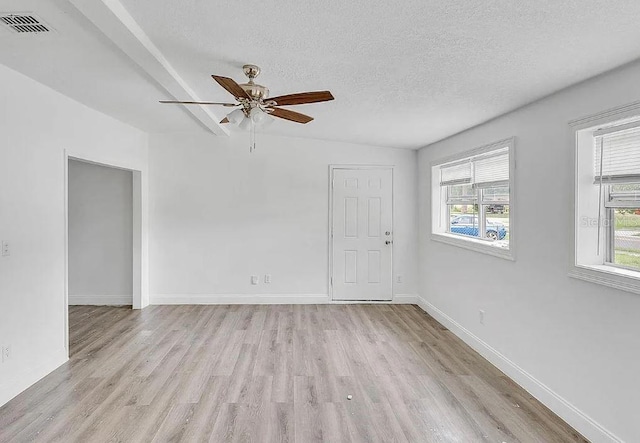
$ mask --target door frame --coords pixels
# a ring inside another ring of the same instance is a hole
[[[132,270],[133,290],[132,309],[142,309],[149,304],[143,298],[146,284],[145,279],[145,271],[148,259],[144,251],[145,236],[144,215],[144,200],[143,171],[113,163],[91,160],[86,156],[69,153],[65,148],[63,157],[64,161],[64,280],[65,344],[67,355],[69,357],[69,322],[68,313],[69,291],[69,200],[69,160],[77,161],[132,172],[132,196],[133,206],[132,210],[133,220],[133,244],[132,253],[133,257]]]
[[[390,170],[392,179],[391,182],[391,214],[392,230],[395,239],[394,198],[394,171],[395,165],[381,164],[371,164],[367,165],[361,164],[329,164],[329,179],[328,183],[329,193],[328,238],[328,274],[327,278],[328,292],[328,297],[331,302],[340,303],[361,303],[361,301],[353,300],[334,300],[332,277],[333,277],[333,212],[334,170]],[[391,299],[382,301],[372,300],[366,302],[375,303],[389,303],[393,302],[394,296],[394,285],[393,242],[391,248],[391,271],[392,275],[391,284]]]

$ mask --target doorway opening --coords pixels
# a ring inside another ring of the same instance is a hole
[[[70,306],[85,305],[122,305],[133,306],[133,171],[99,165],[72,159],[68,160],[68,302]]]
[[[65,257],[65,317],[66,347],[69,352],[69,309],[80,305],[103,306],[126,306],[135,309],[142,309],[142,195],[141,172],[112,165],[95,162],[65,155],[65,200],[66,232]]]

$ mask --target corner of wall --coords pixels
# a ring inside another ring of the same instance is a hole
[[[25,370],[16,371],[15,375],[11,376],[3,377],[3,382],[0,386],[0,406],[2,406],[40,380],[61,366],[68,361],[68,352],[64,349],[59,349],[49,355],[42,358],[39,364],[29,367]]]

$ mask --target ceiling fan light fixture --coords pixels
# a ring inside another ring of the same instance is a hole
[[[227,118],[229,122],[233,124],[238,125],[245,119],[245,114],[243,109],[241,108],[240,108],[233,111],[227,115]]]
[[[248,131],[251,130],[253,124],[254,124],[250,118],[243,118],[243,120],[238,124],[238,128],[244,131]]]
[[[269,122],[269,120],[273,118],[267,114],[267,113],[258,107],[256,107],[251,110],[250,117],[256,125],[262,125]]]

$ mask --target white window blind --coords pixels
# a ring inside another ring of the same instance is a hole
[[[479,158],[474,161],[474,179],[473,181],[474,187],[481,188],[500,186],[505,186],[509,184],[509,157],[508,148],[505,148],[491,154],[491,155]]]
[[[467,184],[471,182],[472,173],[470,160],[465,160],[464,162],[455,164],[442,166],[440,169],[441,177],[440,182],[441,186],[461,184]]]
[[[638,122],[630,125],[626,125],[616,128],[608,128],[598,131],[594,134],[595,168],[594,174],[596,182],[640,182],[640,127]]]
[[[440,182],[441,186],[445,186],[465,184],[472,184],[474,188],[484,188],[500,186],[508,186],[509,182],[509,147],[498,149],[486,154],[477,155],[458,162],[441,166],[440,169],[441,178]]]
[[[471,185],[467,184],[460,185],[456,185],[448,186],[447,191],[447,204],[464,203],[474,204],[477,199],[477,192],[473,189]]]

